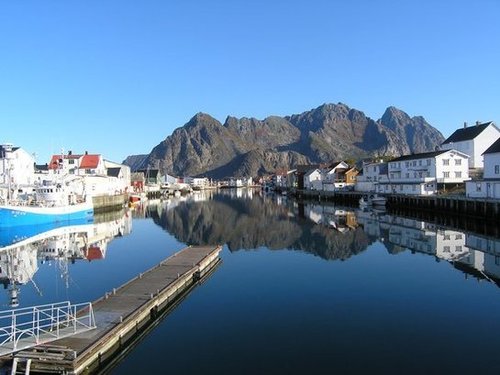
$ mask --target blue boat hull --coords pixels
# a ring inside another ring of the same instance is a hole
[[[50,224],[66,224],[71,221],[87,220],[93,218],[93,208],[92,204],[82,203],[84,204],[60,207],[41,207],[19,206],[0,206],[0,228],[19,226]]]
[[[9,227],[0,226],[0,250],[4,247],[12,245],[35,236],[52,230],[70,225],[72,226],[89,224],[93,223],[93,217],[90,218],[71,220],[63,222],[55,222],[33,225],[29,225],[7,226]]]

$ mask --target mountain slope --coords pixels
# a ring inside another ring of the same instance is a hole
[[[444,138],[440,132],[427,123],[423,117],[418,116],[411,118],[404,112],[394,107],[387,108],[382,118],[376,121],[366,116],[363,112],[338,102],[338,104],[325,104],[306,112],[285,117],[271,116],[264,119],[227,117],[223,125],[208,114],[198,113],[184,126],[179,128],[154,148],[144,161],[143,166],[154,168],[160,168],[163,172],[179,176],[195,176],[202,175],[214,178],[222,178],[230,176],[257,176],[273,172],[277,169],[293,167],[298,164],[326,162],[344,159],[356,159],[372,156],[399,156],[405,154],[431,151],[441,144]]]

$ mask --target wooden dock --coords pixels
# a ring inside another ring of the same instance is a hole
[[[136,277],[118,288],[114,289],[92,304],[97,328],[87,332],[53,342],[50,346],[21,351],[14,356],[16,363],[28,362],[32,371],[39,372],[77,374],[90,373],[105,366],[130,346],[140,336],[162,315],[173,306],[221,261],[219,255],[222,247],[188,247],[169,257],[156,266]]]

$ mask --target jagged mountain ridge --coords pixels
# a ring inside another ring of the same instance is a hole
[[[324,104],[312,110],[286,117],[270,116],[262,120],[244,117],[240,119],[228,116],[223,124],[206,113],[198,113],[187,123],[179,128],[155,147],[138,167],[139,157],[130,156],[123,162],[133,169],[144,168],[159,168],[162,172],[178,176],[207,176],[213,178],[222,178],[232,176],[256,176],[274,172],[278,169],[289,168],[299,164],[326,162],[343,159],[356,159],[374,156],[398,156],[406,154],[432,151],[444,141],[443,135],[420,116],[410,117],[404,112],[394,107],[387,108],[381,119],[376,121],[366,116],[363,112],[338,102],[338,104]]]

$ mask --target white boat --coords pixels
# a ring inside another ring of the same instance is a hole
[[[381,206],[385,206],[387,199],[374,193],[370,193],[372,194],[365,194],[359,199],[359,203],[361,207]]]
[[[29,225],[36,225],[54,223],[63,223],[74,220],[93,220],[93,204],[91,198],[85,195],[83,182],[74,176],[67,176],[65,179],[47,180],[35,187],[35,196],[20,200],[8,200],[0,205],[0,228]]]

